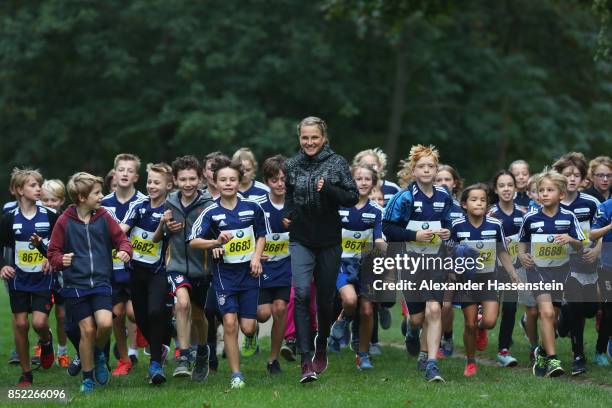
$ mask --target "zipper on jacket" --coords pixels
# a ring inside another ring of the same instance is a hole
[[[93,258],[89,230],[88,228],[89,224],[85,224],[86,228],[87,239],[89,251],[90,265],[90,287],[92,288],[94,287],[93,280]]]

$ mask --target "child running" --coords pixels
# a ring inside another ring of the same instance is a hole
[[[264,212],[260,205],[247,199],[242,199],[237,196],[240,181],[243,176],[242,165],[237,162],[220,164],[214,171],[214,178],[221,195],[212,205],[203,211],[194,224],[189,239],[191,249],[204,250],[212,249],[213,257],[217,261],[213,267],[213,281],[220,311],[223,317],[225,351],[232,374],[230,384],[232,389],[242,388],[246,385],[244,377],[240,370],[238,339],[238,327],[247,335],[253,336],[256,329],[257,308],[260,276],[263,271],[261,261],[267,234],[271,233]]]
[[[342,249],[341,262],[336,285],[340,295],[343,309],[342,317],[332,325],[331,335],[338,342],[344,333],[344,326],[354,317],[359,317],[359,341],[356,356],[357,369],[364,370],[373,368],[369,352],[370,341],[374,322],[373,316],[374,310],[373,302],[367,297],[366,288],[362,287],[362,279],[360,271],[362,258],[365,254],[371,251],[374,245],[382,251],[387,250],[382,234],[382,215],[383,209],[369,199],[372,190],[377,183],[377,174],[372,166],[365,164],[353,165],[352,171],[359,194],[359,202],[353,207],[347,208],[341,207],[339,211],[342,227]]]
[[[166,271],[164,267],[165,241],[154,242],[153,239],[158,228],[165,209],[164,204],[167,195],[172,188],[172,169],[167,163],[147,164],[147,191],[149,196],[143,200],[139,200],[132,203],[121,225],[122,231],[130,233],[129,238],[132,244],[134,255],[131,265],[130,278],[130,285],[135,318],[139,328],[149,344],[151,357],[148,373],[150,383],[156,385],[161,384],[167,380],[163,369],[164,358],[170,348],[162,342],[167,341],[168,335],[167,331],[169,316],[166,309],[166,304],[168,293]]]
[[[383,222],[383,230],[388,242],[405,242],[405,249],[411,257],[422,257],[427,265],[427,258],[438,258],[442,253],[441,241],[450,239],[452,198],[444,187],[435,186],[434,182],[439,162],[438,150],[432,146],[415,145],[411,148],[408,163],[409,171],[415,179],[407,188],[394,196],[387,205]],[[443,298],[443,290],[425,290],[418,292],[408,290],[405,294],[407,307],[410,314],[410,326],[406,337],[407,349],[416,354],[419,348],[418,328],[423,324],[423,331],[417,369],[425,371],[426,381],[444,381],[437,364],[437,355],[439,348],[442,328],[441,323],[441,309]],[[430,270],[420,269],[410,273],[406,278],[418,284],[424,280],[442,283],[446,281],[447,275],[444,270]]]
[[[519,235],[519,260],[527,270],[527,280],[531,283],[565,283],[569,275],[569,257],[568,246],[572,247],[578,254],[582,254],[583,250],[582,242],[585,238],[575,215],[571,212],[560,207],[560,203],[567,196],[567,179],[554,170],[546,170],[537,177],[538,196],[542,204],[542,209],[532,210],[525,215]],[[556,354],[555,335],[555,325],[563,295],[562,291],[541,289],[533,292],[537,304],[541,328],[542,344],[533,351],[535,360],[532,370],[535,376],[555,377],[563,375],[564,371]]]
[[[62,287],[61,294],[65,298],[67,321],[78,324],[80,331],[79,355],[81,360],[83,379],[80,392],[89,393],[94,390],[95,384],[104,385],[110,380],[104,349],[111,335],[112,323],[112,249],[116,250],[116,257],[123,262],[129,262],[132,252],[131,245],[115,220],[105,209],[101,208],[103,179],[80,171],[71,177],[67,186],[68,194],[74,203],[60,216],[52,234],[48,252],[52,267],[61,271]]]
[[[514,176],[509,170],[501,170],[494,177],[492,183],[496,202],[489,211],[489,216],[498,219],[502,224],[505,235],[507,249],[516,271],[519,265],[518,260],[518,235],[525,211],[514,202],[516,184]],[[502,367],[515,367],[518,362],[510,353],[510,348],[512,344],[512,334],[515,323],[518,297],[518,291],[503,291],[503,303],[499,334],[497,361]],[[509,273],[498,261],[498,280],[505,283],[510,282]],[[477,348],[484,349],[484,347],[479,348],[477,339]]]
[[[455,243],[463,243],[473,250],[477,251],[483,267],[477,270],[473,277],[469,281],[483,285],[483,290],[467,291],[460,294],[465,325],[464,334],[464,343],[467,361],[464,371],[464,376],[469,377],[474,376],[477,372],[475,353],[478,339],[477,332],[482,332],[495,326],[499,308],[498,296],[495,290],[487,289],[488,283],[496,280],[496,259],[500,261],[513,282],[518,282],[519,280],[507,250],[502,223],[495,218],[486,216],[488,200],[488,190],[485,184],[475,184],[468,187],[462,192],[461,203],[466,212],[466,216],[453,222],[451,236],[451,241]],[[478,313],[478,303],[482,304],[482,314]],[[462,275],[459,280],[468,281]]]
[[[0,277],[8,282],[10,304],[13,317],[13,325],[15,344],[22,372],[17,384],[20,388],[31,386],[33,382],[28,340],[29,324],[28,314],[32,314],[32,327],[39,337],[40,355],[40,365],[47,370],[53,365],[54,354],[48,318],[52,305],[51,297],[53,281],[50,265],[45,257],[46,252],[40,244],[41,240],[48,242],[57,219],[54,212],[36,204],[41,194],[42,175],[36,170],[15,168],[11,174],[10,189],[17,199],[17,206],[3,215],[0,221],[0,250],[8,250],[10,261],[0,256]]]

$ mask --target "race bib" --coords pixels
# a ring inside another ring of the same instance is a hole
[[[21,271],[31,273],[42,272],[43,268],[43,264],[46,258],[32,245],[29,242],[17,241],[15,243],[15,264]]]
[[[154,233],[134,226],[130,235],[130,239],[133,250],[133,260],[149,264],[155,264],[160,260],[161,254],[160,242],[156,243],[152,241]]]
[[[466,240],[462,242],[479,252],[479,256],[480,262],[484,265],[484,269],[477,269],[477,273],[489,273],[494,272],[495,268],[496,254],[496,250],[497,242],[494,240],[480,240],[476,241]]]
[[[514,234],[516,235],[507,236],[507,244],[506,246],[509,254],[511,258],[513,264],[515,264],[518,258],[519,237],[518,234]],[[502,266],[501,262],[498,259],[498,265]]]
[[[236,263],[249,262],[251,259],[255,249],[255,241],[253,227],[249,226],[248,228],[243,229],[229,230],[228,232],[232,233],[233,237],[231,241],[227,242],[224,246],[224,253],[223,258],[225,263]]]
[[[418,242],[414,241],[406,242],[406,247],[407,251],[425,254],[438,254],[442,240],[437,234],[435,234],[430,242]],[[417,232],[417,231],[430,229],[433,230],[437,230],[441,229],[441,221],[410,221],[405,229]]]
[[[268,256],[268,262],[278,261],[289,257],[289,251],[288,247],[289,243],[289,232],[285,232],[283,233],[274,233],[266,235],[266,242],[263,254]]]
[[[342,229],[342,258],[361,258],[362,253],[370,250],[372,242],[373,229],[369,229],[364,231],[353,231],[345,229]]]
[[[554,234],[532,234],[531,247],[531,254],[534,259],[535,264],[539,267],[557,267],[565,265],[569,260],[569,256],[568,245],[560,245],[554,242]]]

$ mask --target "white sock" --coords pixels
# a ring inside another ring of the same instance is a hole
[[[58,345],[58,355],[68,354],[67,353],[67,347],[66,345],[62,346],[63,345]]]
[[[128,347],[128,356],[134,355],[137,356],[138,354],[137,349],[134,349],[130,347],[129,349]]]

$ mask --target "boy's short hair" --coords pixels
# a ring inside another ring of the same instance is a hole
[[[27,168],[21,169],[16,167],[12,170],[10,182],[9,190],[12,194],[16,194],[18,188],[22,188],[26,183],[28,178],[33,177],[41,186],[43,183],[43,177],[39,171],[34,169]]]
[[[136,172],[140,171],[141,162],[140,158],[136,155],[128,153],[121,153],[116,156],[114,160],[114,168],[116,171],[119,161],[131,161],[135,162],[136,166]]]
[[[560,192],[567,193],[567,179],[562,175],[558,172],[552,169],[546,168],[541,172],[537,175],[536,182],[538,191],[541,185],[544,180],[549,180],[558,188]]]
[[[67,184],[67,191],[70,198],[72,202],[78,205],[79,203],[79,197],[87,197],[92,191],[96,184],[103,185],[104,181],[102,178],[85,172],[77,172],[71,176]]]
[[[218,173],[221,169],[230,168],[236,171],[239,175],[239,181],[244,177],[244,169],[240,160],[236,160],[230,161],[225,158],[219,157],[215,161],[212,166],[213,175],[213,179],[216,183]]]
[[[176,158],[172,163],[172,173],[174,177],[178,177],[178,174],[180,171],[194,169],[199,177],[202,177],[203,173],[202,172],[202,165],[196,157],[192,155],[187,155]]]
[[[48,192],[56,198],[64,201],[66,194],[66,189],[64,184],[61,180],[57,179],[51,179],[49,180],[45,180],[42,185],[41,189]]]
[[[570,152],[560,157],[553,165],[553,169],[559,173],[561,173],[567,168],[573,166],[577,168],[581,175],[581,179],[585,179],[588,171],[586,158],[582,153],[576,152]]]
[[[164,162],[158,163],[148,163],[146,167],[146,172],[154,172],[160,174],[164,176],[167,182],[172,183],[173,181],[173,172],[171,166]]]
[[[277,176],[282,171],[284,174],[285,170],[285,158],[281,155],[276,155],[271,157],[270,157],[265,160],[262,166],[263,179],[265,183],[270,179]]]
[[[439,153],[436,147],[432,145],[427,146],[419,144],[411,147],[408,159],[408,163],[411,169],[415,167],[417,162],[422,158],[431,156],[433,159],[436,166],[439,164]]]

